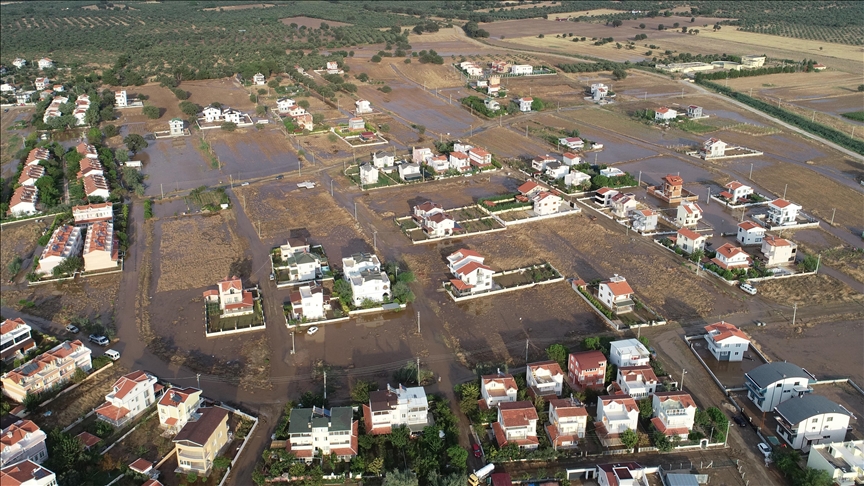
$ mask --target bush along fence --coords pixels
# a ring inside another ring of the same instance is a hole
[[[565,277],[554,267],[548,263],[541,263],[525,267],[499,272],[492,275],[493,282],[509,277],[512,281],[509,286],[505,283],[494,283],[492,290],[477,292],[459,292],[448,282],[442,283],[448,295],[454,302],[459,302],[533,287],[537,285],[545,285],[562,281]],[[519,281],[520,276],[525,283]]]

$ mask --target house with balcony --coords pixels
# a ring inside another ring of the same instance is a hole
[[[181,388],[172,387],[167,389],[158,402],[157,407],[160,426],[175,433],[181,429],[191,420],[199,418],[196,413],[202,402],[201,394],[203,392],[199,389],[191,387]]]
[[[499,403],[514,402],[517,400],[518,386],[512,375],[508,373],[502,373],[499,368],[497,374],[481,376],[481,396],[480,405],[481,409],[490,409],[495,408]]]
[[[498,96],[501,90],[500,76],[491,76],[488,78],[487,95],[490,96]]]
[[[558,144],[572,150],[583,150],[585,143],[580,137],[563,137],[558,139]]]
[[[637,431],[639,411],[636,401],[631,397],[625,394],[601,396],[597,397],[597,406],[595,427],[598,437],[605,446],[621,445],[620,434],[627,430]]]
[[[310,246],[306,241],[294,238],[289,238],[286,244],[280,246],[280,252],[281,262],[277,264],[274,263],[274,268],[283,269],[287,269],[288,281],[297,283],[304,282],[309,282],[322,277],[325,269],[329,269],[327,260],[318,253],[311,251]]]
[[[573,170],[564,175],[564,184],[567,186],[582,186],[587,183],[590,183],[590,175],[583,172],[577,170]]]
[[[593,101],[599,101],[605,98],[609,91],[608,87],[602,83],[596,83],[591,85],[590,90],[591,96]]]
[[[678,207],[676,215],[676,222],[680,227],[692,226],[696,226],[703,215],[703,211],[697,203],[689,201],[683,201]]]
[[[57,486],[56,475],[51,471],[32,461],[25,461],[0,468],[0,484],[12,486]]]
[[[539,172],[545,172],[548,165],[558,160],[548,154],[545,155],[534,157],[531,162],[533,170]]]
[[[87,197],[92,198],[97,197],[106,200],[110,197],[110,187],[103,175],[97,174],[84,176],[83,181],[84,191]]]
[[[379,177],[379,169],[374,166],[374,165],[367,163],[361,165],[359,169],[360,173],[360,181],[361,185],[367,185],[374,184],[378,183]]]
[[[161,392],[162,386],[157,384],[157,377],[139,370],[121,377],[113,384],[111,392],[105,396],[106,402],[95,409],[97,419],[110,423],[115,427],[120,427],[142,413],[148,407],[156,402],[156,394]]]
[[[228,411],[218,407],[198,408],[197,418],[190,419],[180,430],[173,440],[178,466],[178,472],[185,474],[194,472],[201,476],[208,476],[212,469],[214,460],[229,442]]]
[[[737,225],[738,227],[736,238],[742,246],[746,246],[761,245],[765,235],[766,229],[751,221],[743,221]]]
[[[629,339],[614,341],[610,343],[609,358],[609,362],[619,368],[633,366],[642,366],[649,365],[650,359],[650,354],[648,350],[638,339]]]
[[[678,114],[676,110],[665,107],[661,107],[655,110],[655,121],[663,122],[667,122],[676,118],[677,118]]]
[[[499,403],[498,408],[498,414],[497,421],[492,426],[495,438],[499,447],[503,447],[509,444],[516,444],[521,450],[531,450],[539,448],[539,440],[536,434],[538,415],[533,403],[529,401]]]
[[[364,300],[369,300],[373,302],[380,302],[390,299],[390,282],[385,272],[381,270],[381,265],[377,255],[366,253],[357,253],[342,259],[344,279],[349,282],[352,292],[354,306],[361,306]]]
[[[647,486],[650,484],[644,467],[634,462],[628,463],[602,464],[596,466],[595,476],[599,486]]]
[[[796,365],[784,361],[764,364],[744,374],[748,398],[763,412],[771,412],[778,404],[795,397],[800,397],[813,391],[809,384],[816,381],[816,377]]]
[[[379,169],[384,169],[396,166],[395,165],[395,156],[387,153],[383,151],[379,151],[372,154],[372,162],[373,166]]]
[[[745,353],[747,352],[750,342],[745,334],[732,324],[722,321],[704,327],[706,332],[705,336],[708,351],[714,356],[717,361],[742,361]]]
[[[635,304],[633,300],[633,291],[624,277],[615,274],[613,277],[606,281],[600,282],[598,289],[598,300],[606,307],[616,314],[631,312]]]
[[[397,167],[400,178],[405,182],[411,182],[420,181],[422,178],[422,176],[420,164],[406,161],[401,163]]]
[[[320,285],[313,283],[300,286],[294,291],[289,294],[289,300],[291,304],[291,312],[293,320],[320,320],[326,317],[326,310],[330,310],[330,292]]]
[[[765,258],[765,263],[766,267],[773,267],[796,262],[797,244],[789,240],[772,235],[767,235],[762,242],[761,251]]]
[[[296,105],[295,100],[287,97],[277,98],[277,109],[279,113],[287,113],[292,107]]]
[[[594,350],[584,352],[570,353],[568,357],[568,378],[570,386],[579,391],[586,389],[602,390],[605,380],[607,361],[606,357],[601,351]]]
[[[113,230],[113,223],[108,221],[96,222],[88,226],[83,250],[84,270],[88,272],[103,270],[108,270],[117,268],[120,260],[119,251],[119,245]]]
[[[609,206],[613,215],[619,218],[625,218],[630,211],[636,209],[639,204],[634,194],[632,193],[618,193],[610,199]]]
[[[459,294],[465,293],[470,294],[491,290],[493,285],[492,275],[495,273],[492,269],[484,264],[485,258],[475,251],[466,249],[461,249],[447,256],[449,270],[455,278],[450,279],[450,283]]]
[[[23,358],[30,351],[36,349],[36,345],[31,335],[31,327],[21,318],[7,319],[0,323],[0,359],[5,362]]]
[[[348,121],[348,127],[349,131],[361,131],[365,130],[365,123],[363,117],[351,117]]]
[[[730,270],[740,268],[747,268],[750,266],[752,258],[741,247],[737,247],[729,243],[725,243],[716,249],[716,257],[711,260],[714,263],[725,270]]]
[[[806,467],[818,470],[826,471],[835,484],[842,486],[851,486],[864,484],[864,440],[853,440],[844,442],[836,442],[811,445]]]
[[[652,232],[656,230],[658,222],[658,214],[654,211],[650,209],[631,209],[629,213],[631,228],[642,233]]]
[[[469,155],[465,152],[455,150],[449,154],[449,159],[450,169],[456,170],[460,172],[465,172],[469,170],[471,166],[470,161]]]
[[[25,166],[22,170],[18,180],[19,185],[26,186],[35,186],[37,180],[46,174],[45,168],[40,165],[32,165],[30,166]]]
[[[572,166],[581,164],[584,160],[578,154],[571,152],[565,152],[562,156],[562,161],[565,165]]]
[[[473,147],[468,150],[468,154],[470,165],[480,169],[492,166],[492,155],[487,151],[483,149],[477,147]]]
[[[724,157],[727,144],[724,142],[716,138],[710,138],[704,142],[700,151],[702,158],[706,159],[714,157]]]
[[[516,100],[515,101],[518,107],[521,112],[531,112],[533,103],[533,98],[529,97],[524,97]]]
[[[291,412],[289,419],[288,440],[286,450],[307,463],[311,463],[315,457],[335,454],[340,461],[349,461],[358,454],[358,421],[353,420],[353,411],[351,407],[335,407],[330,410],[314,407],[312,408],[294,408]]]
[[[573,398],[564,398],[562,399],[554,399],[549,402],[548,422],[545,427],[545,431],[554,450],[576,448],[579,440],[585,437],[585,433],[589,416],[584,405]]]
[[[388,384],[385,390],[370,392],[369,397],[369,403],[363,405],[364,422],[367,434],[373,435],[388,434],[396,427],[405,425],[413,433],[420,433],[426,426],[431,425],[428,415],[428,402],[425,391],[422,387],[405,387],[400,384],[396,389]]]
[[[78,368],[86,372],[91,369],[91,351],[78,340],[73,341],[66,341],[16,368],[3,374],[0,378],[3,394],[18,402],[22,402],[27,394],[37,394],[56,386],[61,386],[69,381]]]
[[[663,182],[661,186],[651,186],[647,187],[648,194],[652,195],[670,204],[678,204],[684,201],[698,201],[698,196],[683,188],[684,181],[681,177],[677,175],[668,174],[662,178]]]
[[[313,115],[309,113],[304,110],[303,112],[291,115],[292,120],[294,124],[297,128],[301,130],[312,131],[314,128],[314,120]],[[368,141],[366,138],[365,140],[362,134],[360,138],[364,141]],[[374,139],[374,132],[371,138],[368,140]]]
[[[251,292],[243,289],[241,279],[235,275],[218,283],[216,290],[209,290],[204,292],[203,296],[206,304],[218,304],[219,310],[222,316],[235,316],[246,315],[254,313],[254,299]]]
[[[669,238],[674,240],[675,246],[682,249],[686,254],[691,254],[697,251],[704,251],[707,238],[706,236],[695,232],[687,228],[680,228],[675,237]]]
[[[686,440],[694,424],[697,407],[692,397],[688,393],[680,391],[672,391],[670,392],[658,392],[653,394],[652,400],[654,416],[651,420],[652,425],[660,432],[669,437],[677,436]]]
[[[703,107],[695,105],[689,105],[687,109],[687,116],[690,118],[699,118],[703,117]]]
[[[435,238],[439,238],[452,235],[462,229],[450,215],[442,211],[438,211],[428,215],[421,220],[420,226],[426,236],[431,239]]]
[[[617,373],[617,384],[621,391],[635,399],[642,399],[647,397],[654,393],[657,387],[658,380],[651,366],[644,365],[642,366],[631,366],[618,368]]]
[[[598,189],[595,193],[594,198],[594,202],[598,205],[604,207],[608,207],[613,197],[619,194],[619,191],[606,187]]]
[[[797,216],[802,207],[783,199],[776,199],[768,204],[767,220],[773,225],[778,226],[793,224],[796,222]]]
[[[30,420],[19,420],[2,429],[0,437],[0,466],[7,466],[26,461],[31,461],[40,465],[49,456],[46,444],[46,434],[40,427]]]
[[[36,204],[38,200],[38,188],[34,186],[21,185],[15,190],[10,200],[8,213],[14,217],[21,217],[37,213]]]
[[[551,192],[544,191],[536,194],[530,198],[533,204],[532,208],[534,213],[538,216],[557,214],[560,210],[563,199],[559,196]]]
[[[776,432],[791,448],[805,452],[809,451],[812,445],[844,441],[852,414],[844,407],[820,395],[809,394],[804,396],[792,398],[777,405],[774,409],[775,418],[777,422]]]
[[[360,114],[368,113],[372,113],[373,110],[369,101],[367,100],[361,99],[355,101],[355,114],[359,115]]]
[[[54,269],[69,258],[78,256],[81,251],[84,239],[82,233],[81,228],[67,225],[63,225],[56,228],[44,249],[40,257],[38,265],[35,271],[38,274],[52,274]]]
[[[253,83],[256,85],[265,85],[266,83],[266,77],[260,72],[253,75]]]
[[[109,202],[104,203],[98,203],[76,206],[72,208],[73,219],[76,226],[86,226],[93,223],[104,221],[113,221],[113,205]]]
[[[734,204],[749,198],[754,192],[752,187],[743,184],[737,181],[731,181],[724,186],[725,190],[719,194],[730,202],[728,203]]]
[[[544,173],[546,176],[553,180],[563,179],[570,171],[570,167],[559,162],[555,161],[547,164]]]
[[[563,391],[564,374],[557,362],[553,361],[545,361],[541,362],[529,363],[526,368],[526,382],[529,394],[533,397],[541,396],[548,400],[553,397],[559,397]]]

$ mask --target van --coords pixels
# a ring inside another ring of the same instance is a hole
[[[751,295],[756,295],[757,291],[752,285],[745,283],[741,283],[740,286],[741,290]]]
[[[118,351],[114,350],[109,350],[105,351],[104,355],[111,359],[112,361],[116,361],[120,358],[120,354]]]

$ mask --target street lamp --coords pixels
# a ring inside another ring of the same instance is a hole
[[[682,377],[681,381],[680,390],[683,391],[684,376],[687,372],[685,368],[684,370],[682,367]]]

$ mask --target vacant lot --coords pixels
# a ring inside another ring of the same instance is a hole
[[[105,395],[111,392],[113,383],[121,376],[130,371],[115,363],[113,366],[86,380],[77,387],[69,392],[61,394],[44,409],[53,412],[48,417],[41,413],[36,416],[38,425],[44,430],[50,430],[55,427],[64,427],[86,414],[105,401]]]
[[[292,17],[280,19],[281,22],[286,25],[297,24],[298,27],[305,26],[308,28],[320,28],[321,22],[326,22],[331,27],[337,27],[351,25],[351,24],[330,20],[322,21],[322,19],[314,18],[303,16],[295,16],[297,17]]]
[[[3,290],[3,300],[13,305],[23,300],[34,302],[36,307],[26,309],[26,312],[52,321],[61,324],[68,324],[73,317],[87,317],[104,325],[112,323],[114,319],[114,307],[121,278],[120,274],[108,275],[42,285],[31,288]]]
[[[202,9],[205,11],[231,11],[249,9],[274,7],[274,4],[269,4],[261,3],[259,4],[233,5],[229,6],[208,8]]]
[[[541,99],[545,104],[547,108],[553,110],[557,108],[559,103],[562,108],[589,103],[583,99],[587,85],[583,85],[578,81],[560,74],[556,75],[531,77],[506,78],[501,82],[507,90],[508,98],[500,101],[507,102],[511,99],[523,96],[530,96]]]
[[[414,82],[425,86],[432,89],[436,88],[440,88],[461,86],[465,84],[463,76],[448,62],[442,65],[428,64],[421,64],[417,61],[410,64],[395,61],[390,64],[399,73]]]
[[[759,286],[759,294],[764,298],[786,305],[790,305],[795,302],[815,305],[842,302],[864,302],[864,294],[827,275],[818,274],[781,280],[761,282]]]
[[[188,216],[166,221],[159,221],[159,276],[157,290],[159,292],[187,289],[196,289],[212,285],[230,274],[232,263],[245,253],[247,243],[237,236],[235,218],[231,209],[210,215]]]
[[[376,111],[390,112],[407,124],[416,123],[423,124],[431,132],[439,134],[468,132],[472,124],[477,125],[479,119],[455,104],[450,105],[446,99],[441,99],[408,81],[402,80],[392,80],[387,83],[394,91],[386,94],[370,86],[360,86],[358,92],[360,96],[369,100]]]
[[[160,196],[163,192],[167,194],[173,191],[188,190],[203,185],[209,186],[223,181],[227,183],[227,175],[221,173],[213,167],[206,152],[199,149],[201,142],[200,137],[183,137],[150,141],[148,148],[132,157],[143,162],[142,172],[147,176],[145,183],[146,187],[145,194],[149,196]]]
[[[272,127],[259,130],[251,128],[232,133],[219,130],[213,130],[205,134],[206,140],[210,145],[221,166],[221,180],[228,183],[228,174],[236,181],[260,177],[297,170],[299,159],[281,130]]]
[[[53,221],[52,217],[47,217],[41,224],[35,220],[14,224],[7,225],[0,230],[0,276],[4,282],[15,276],[10,273],[10,265],[18,256],[22,261],[21,269],[27,269],[28,262],[33,256],[33,252],[37,245],[37,241],[45,227],[50,227]]]
[[[534,157],[555,150],[542,140],[525,137],[524,124],[512,128],[500,127],[489,128],[470,138],[470,143],[483,147],[499,159],[526,157]]]

